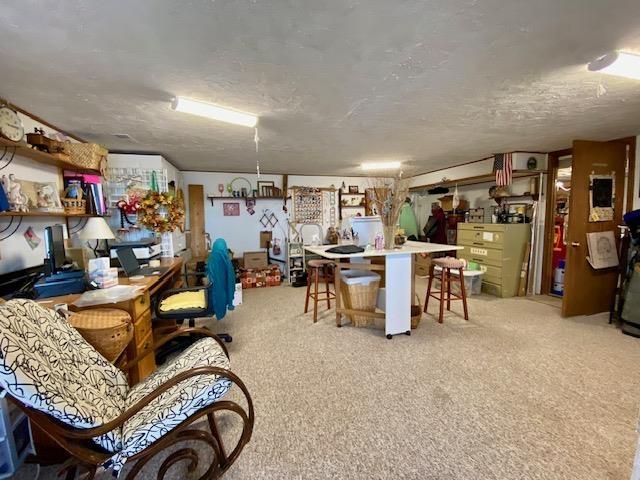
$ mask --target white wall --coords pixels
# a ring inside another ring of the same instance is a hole
[[[64,217],[23,217],[21,225],[11,237],[0,242],[0,274],[6,273],[35,266],[42,264],[45,256],[44,245],[44,228],[51,225],[60,224],[66,227],[66,223]],[[57,167],[42,164],[21,156],[16,155],[10,165],[0,171],[0,175],[15,174],[16,179],[43,182],[58,182],[59,189],[61,189],[61,177]],[[25,115],[19,114],[25,128],[25,134],[33,131],[34,127],[43,128],[47,133],[56,131],[33,120]],[[32,250],[24,237],[24,233],[30,226],[41,240],[37,248]],[[11,221],[11,217],[1,217],[0,222],[0,230],[6,228]],[[21,217],[14,217],[12,226],[8,231],[0,234],[0,239],[12,231],[19,221]],[[6,159],[11,153],[10,151],[1,162],[0,166],[6,163]],[[0,156],[5,151],[0,147]]]
[[[244,198],[215,200],[213,208],[206,195],[220,196],[218,189],[218,184],[226,185],[235,178],[242,177],[250,181],[252,188],[256,188],[258,179],[256,174],[239,174],[233,173],[184,171],[183,175],[184,189],[188,208],[188,184],[198,184],[204,186],[205,201],[205,231],[210,234],[213,240],[219,237],[225,238],[230,249],[239,257],[243,252],[260,250],[259,241],[259,232],[263,230],[273,230],[273,238],[279,238],[283,244],[288,234],[288,214],[283,211],[283,199],[258,199],[255,208],[255,215],[250,215],[246,210]],[[288,186],[325,187],[334,186],[338,189],[344,180],[346,185],[358,185],[361,191],[371,185],[370,180],[364,177],[343,177],[290,175],[288,179]],[[240,216],[236,217],[223,215],[223,202],[235,202],[240,203]],[[263,213],[268,211],[275,214],[278,219],[278,224],[272,229],[263,227],[260,222]],[[282,176],[262,174],[259,181],[273,181],[276,187],[282,188]],[[246,182],[237,180],[233,187],[239,190],[242,186],[246,186]],[[291,208],[291,202],[287,202],[287,207]],[[228,196],[226,191],[221,195]]]

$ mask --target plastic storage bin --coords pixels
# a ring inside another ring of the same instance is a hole
[[[341,270],[341,292],[345,308],[350,309],[367,311],[371,312],[375,311],[377,296],[381,277],[377,273],[364,270],[350,270]],[[354,326],[366,326],[372,324],[374,319],[363,315],[349,314],[348,316]]]
[[[467,296],[480,294],[481,292],[482,279],[484,272],[480,270],[464,270],[464,275],[465,287]],[[442,269],[437,265],[435,268],[435,280],[438,280],[438,284],[435,289],[439,289],[439,277]],[[456,294],[460,294],[460,288],[458,284],[451,282],[451,291]],[[459,269],[451,269],[450,271],[452,275],[459,276]]]

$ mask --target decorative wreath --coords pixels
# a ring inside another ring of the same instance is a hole
[[[181,228],[184,224],[185,214],[184,203],[182,199],[171,194],[167,193],[159,193],[151,190],[142,201],[138,213],[138,219],[140,223],[149,229],[159,233],[173,232],[177,228]]]

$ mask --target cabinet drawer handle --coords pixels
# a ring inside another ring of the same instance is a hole
[[[473,242],[473,245],[482,246],[484,246],[484,243],[480,242]]]

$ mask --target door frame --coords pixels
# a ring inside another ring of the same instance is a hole
[[[633,211],[633,201],[636,194],[635,189],[636,188],[635,183],[636,151],[636,136],[628,137],[615,140],[614,141],[626,143],[628,145],[627,166],[627,176],[626,197],[625,212]]]
[[[557,173],[560,158],[565,156],[572,155],[572,148],[548,152],[546,200],[544,238],[543,259],[541,281],[541,294],[549,295],[552,290],[554,272],[551,264],[553,252],[554,228],[554,213],[556,198],[556,193],[555,184],[557,180]],[[635,193],[635,182],[636,136],[631,136],[618,139],[610,140],[610,142],[621,142],[627,144],[628,148],[627,163],[627,177],[625,211],[631,211],[633,208],[633,202]]]
[[[544,232],[543,259],[541,281],[541,294],[547,295],[551,293],[554,273],[551,263],[552,262],[554,235],[554,228],[555,222],[554,215],[556,199],[556,191],[555,186],[557,179],[559,160],[562,157],[572,155],[572,149],[564,149],[551,152],[548,155],[547,182],[546,195],[545,222]]]

